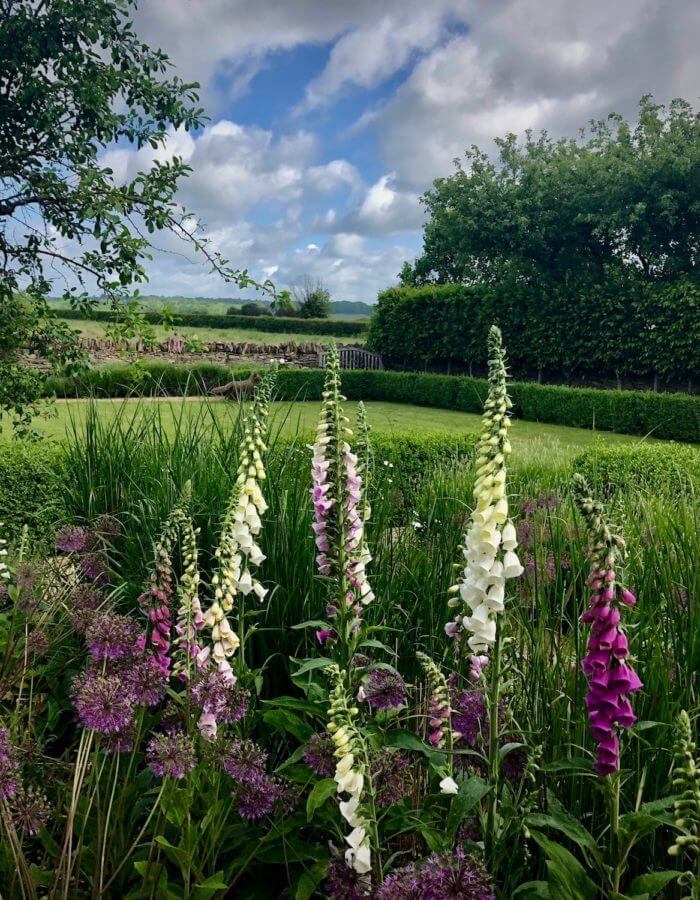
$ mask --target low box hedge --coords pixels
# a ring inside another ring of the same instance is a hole
[[[0,454],[0,519],[2,523],[1,536],[12,541],[19,537],[23,525],[27,524],[33,539],[40,540],[52,537],[56,523],[65,517],[65,509],[63,501],[63,489],[65,477],[63,451],[60,445],[51,443],[31,444],[16,442],[4,442]]]
[[[697,491],[700,487],[700,453],[694,448],[672,443],[647,443],[623,444],[612,446],[600,443],[588,448],[575,457],[572,463],[572,471],[582,473],[597,490],[607,494],[630,488],[647,490],[651,493],[668,492],[677,494]]]
[[[685,394],[586,389],[511,381],[509,389],[514,404],[513,415],[524,420],[661,438],[692,443],[700,441],[700,398]],[[46,394],[62,397],[122,397],[132,393],[140,395],[159,394],[165,395],[204,394],[233,377],[245,378],[252,369],[202,363],[190,367],[162,362],[112,366],[91,370],[75,378],[51,377],[46,381]],[[405,403],[476,413],[481,413],[487,390],[487,381],[470,377],[388,371],[343,371],[343,389],[348,399]],[[320,369],[280,369],[277,396],[285,400],[319,400],[322,391],[323,373]]]

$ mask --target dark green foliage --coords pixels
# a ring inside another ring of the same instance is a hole
[[[575,290],[568,286],[545,288],[525,284],[433,285],[416,288],[391,288],[381,293],[369,328],[368,346],[388,358],[416,369],[430,365],[485,366],[486,335],[492,323],[497,323],[503,332],[511,372],[530,378],[539,372],[596,379],[611,379],[617,376],[649,377],[655,373],[670,381],[683,382],[700,372],[700,285],[690,277],[671,284],[647,282],[628,276],[605,287]]]
[[[500,158],[495,162],[475,146],[466,152],[466,166],[457,163],[454,175],[436,180],[423,199],[428,212],[422,256],[401,271],[404,284],[518,282],[541,288],[576,285],[609,285],[626,272],[647,279],[674,279],[694,273],[698,260],[700,161],[698,146],[700,119],[688,102],[676,98],[666,109],[647,96],[642,98],[635,127],[615,115],[594,123],[575,140],[528,133],[522,142],[513,133],[496,140]]]
[[[227,310],[227,315],[233,315],[238,314],[246,316],[255,317],[261,316],[269,314],[268,308],[261,304],[250,302],[242,305],[239,310],[234,307]]]
[[[689,442],[700,442],[700,399],[691,395],[573,388],[512,381],[509,386],[514,416],[525,420]],[[225,366],[204,363],[194,366],[179,366],[168,363],[144,363],[94,369],[76,377],[50,378],[45,385],[48,393],[61,397],[122,397],[132,395],[154,395],[173,396],[207,394],[212,387],[225,384],[231,377],[244,378],[250,374],[251,368],[231,369]],[[407,403],[481,414],[486,393],[486,381],[475,378],[387,371],[348,371],[343,373],[343,388],[347,399]],[[323,381],[323,371],[291,368],[279,371],[276,393],[279,400],[320,400]]]
[[[0,455],[0,520],[3,524],[3,535],[11,539],[18,538],[23,525],[27,525],[34,540],[52,537],[56,522],[64,518],[65,512],[62,501],[65,476],[65,461],[62,448],[55,444],[30,444],[15,442],[5,444]]]
[[[700,488],[700,453],[693,448],[671,444],[654,444],[637,443],[612,447],[601,444],[582,451],[572,462],[573,469],[586,477],[597,489],[606,493],[613,493],[618,490],[643,490],[655,495],[663,491],[686,494]]]
[[[225,315],[210,315],[206,313],[186,313],[178,314],[175,320],[175,325],[183,327],[204,327],[217,329],[254,327],[256,331],[275,333],[297,333],[313,335],[320,334],[342,337],[355,337],[367,331],[367,325],[362,322],[322,319],[304,319],[296,317],[257,315],[253,326],[250,315],[231,311]],[[91,312],[89,318],[97,321],[114,322],[114,314],[109,310],[96,310]],[[152,324],[160,324],[163,319],[162,313],[145,311],[142,315],[145,321]],[[69,310],[61,313],[62,318],[77,319],[85,319],[84,313]]]

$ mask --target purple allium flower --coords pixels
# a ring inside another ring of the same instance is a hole
[[[473,857],[467,854],[459,845],[453,853],[432,854],[420,864],[410,864],[387,877],[378,894],[379,900],[458,900],[494,900],[495,896],[489,877],[482,865]]]
[[[13,797],[10,804],[12,818],[16,828],[22,834],[36,835],[51,817],[51,807],[47,799],[46,795],[32,787],[26,788],[22,787]]]
[[[476,819],[468,819],[461,824],[458,833],[458,842],[469,842],[478,843],[481,839],[481,834],[478,823]]]
[[[9,740],[9,732],[5,729],[0,727],[0,798],[8,798],[13,796],[21,789],[18,773],[18,763],[15,755],[15,751]]]
[[[221,765],[223,769],[237,781],[243,783],[252,782],[261,774],[265,774],[268,758],[268,754],[251,740],[233,738],[223,750]]]
[[[250,702],[250,692],[242,685],[237,682],[228,686],[228,693],[224,707],[221,714],[221,720],[230,724],[240,721],[246,714],[248,710]]]
[[[342,855],[332,857],[327,870],[324,884],[327,895],[332,900],[361,900],[371,895],[371,883],[368,875],[360,875],[346,863]]]
[[[56,535],[56,545],[58,550],[67,553],[79,553],[89,551],[95,548],[96,540],[96,536],[89,528],[82,526],[66,525],[59,529]]]
[[[375,668],[370,672],[367,691],[367,699],[371,706],[378,710],[387,710],[399,708],[406,703],[406,685],[399,673],[393,670],[382,668]]]
[[[407,756],[400,751],[385,747],[372,754],[370,760],[370,765],[377,803],[382,809],[399,802],[410,793],[413,785],[413,772]]]
[[[467,690],[460,693],[453,699],[452,704],[453,713],[452,718],[452,725],[455,733],[460,735],[460,739],[473,749],[479,745],[480,739],[488,741],[488,721],[484,696],[480,690]]]
[[[103,595],[90,584],[78,584],[72,589],[70,616],[73,627],[78,634],[84,634],[104,600]]]
[[[167,688],[167,676],[163,671],[155,657],[149,653],[141,652],[120,662],[114,671],[122,678],[125,686],[131,694],[135,703],[150,706],[156,705],[164,698]]]
[[[284,789],[280,783],[268,776],[265,772],[257,770],[251,770],[249,777],[236,785],[233,791],[234,802],[237,812],[244,818],[250,821],[256,821],[273,812],[284,794]]]
[[[80,673],[74,680],[72,701],[81,725],[86,728],[108,734],[122,731],[132,721],[134,710],[134,701],[130,692],[125,690],[124,683],[119,676],[111,674],[104,675],[94,671]]]
[[[26,640],[26,652],[35,659],[45,654],[49,648],[50,644],[48,636],[45,630],[37,629],[29,633]]]
[[[148,745],[146,759],[149,767],[157,776],[180,778],[192,770],[197,765],[192,744],[188,735],[183,732],[175,732],[171,734],[155,734]]]
[[[318,776],[332,777],[334,775],[337,761],[334,756],[334,746],[329,735],[325,733],[323,734],[314,734],[305,748],[304,757],[304,761],[312,770]]]
[[[132,724],[121,731],[108,735],[104,740],[104,746],[109,754],[120,753],[129,752],[133,749],[135,741],[135,730]]]
[[[104,558],[100,553],[94,552],[88,552],[81,556],[78,565],[78,569],[81,575],[88,581],[98,585],[106,585],[109,581],[109,572],[107,564]]]
[[[134,655],[137,651],[137,646],[141,633],[138,625],[135,620],[130,617],[110,612],[94,618],[86,630],[85,637],[90,655],[95,659],[121,659]]]
[[[96,534],[103,540],[108,543],[112,543],[123,534],[123,528],[120,521],[114,516],[107,514],[102,514],[94,519],[92,526]]]
[[[504,777],[513,784],[516,785],[520,783],[523,777],[527,760],[527,754],[523,748],[514,748],[507,753],[503,758],[501,764],[501,771]],[[502,740],[502,744],[506,744],[510,742],[505,736]]]

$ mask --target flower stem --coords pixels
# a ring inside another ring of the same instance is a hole
[[[620,807],[620,797],[621,791],[619,774],[615,774],[610,785],[610,854],[612,885],[612,890],[615,895],[619,894],[623,863],[620,851],[620,834],[619,829]]]
[[[496,877],[496,856],[498,817],[498,803],[500,764],[499,753],[499,717],[501,650],[501,636],[500,623],[498,621],[490,666],[491,674],[488,696],[489,731],[488,758],[488,779],[489,787],[485,841],[485,849],[487,866],[492,876]]]

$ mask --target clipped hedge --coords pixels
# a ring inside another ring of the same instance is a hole
[[[619,489],[645,489],[652,493],[667,491],[678,493],[694,491],[700,488],[700,453],[694,448],[673,444],[647,443],[623,444],[615,446],[601,444],[583,450],[572,462],[572,470],[583,474],[597,489],[606,493],[613,493]]]
[[[293,333],[315,335],[329,335],[339,337],[354,337],[366,333],[367,323],[327,319],[314,319],[291,317],[278,317],[267,315],[254,315],[230,312],[225,315],[215,315],[195,312],[191,313],[178,313],[175,318],[177,326],[219,329],[250,329],[271,333]],[[90,320],[106,322],[115,322],[114,313],[108,310],[94,310],[90,316]],[[62,310],[58,313],[62,319],[81,320],[85,319],[85,314],[78,310]],[[144,320],[152,324],[160,324],[163,319],[162,313],[148,311],[143,313]]]
[[[700,287],[696,279],[685,278],[673,283],[651,282],[628,274],[607,285],[536,285],[526,280],[472,285],[450,284],[390,288],[380,293],[371,319],[367,345],[388,359],[411,368],[449,365],[486,367],[486,333],[494,322],[502,328],[510,369],[521,377],[532,377],[538,373],[593,378],[638,377],[649,378],[655,374],[674,384],[696,377],[700,366]]]
[[[52,536],[56,522],[66,516],[62,500],[62,487],[65,475],[63,453],[60,445],[47,443],[39,444],[27,444],[16,442],[3,444],[0,454],[0,520],[3,524],[2,536],[11,540],[18,538],[23,525],[27,524],[33,538],[40,540]]]
[[[601,390],[511,382],[508,388],[514,403],[513,415],[524,420],[654,437],[693,443],[700,441],[700,398],[691,395],[628,391]],[[234,377],[247,377],[251,368],[232,369],[222,365],[208,364],[181,366],[168,363],[141,363],[93,369],[75,378],[48,378],[45,393],[62,397],[122,397],[132,393],[142,395],[158,394],[163,395],[204,394]],[[384,371],[343,371],[343,390],[348,399],[405,403],[476,413],[482,412],[488,385],[484,380],[460,376]],[[324,374],[320,369],[280,369],[277,391],[278,398],[284,400],[320,400]]]

